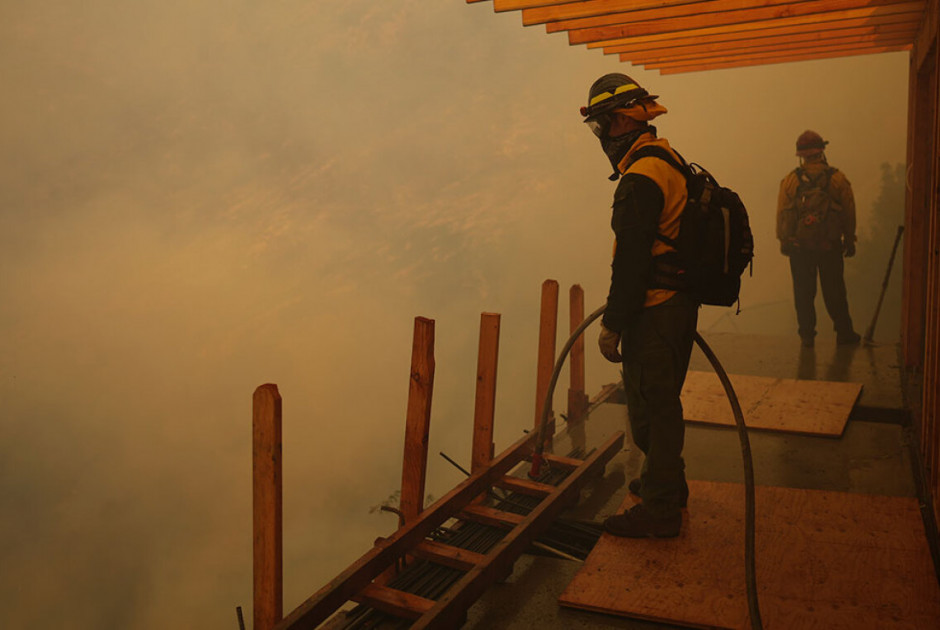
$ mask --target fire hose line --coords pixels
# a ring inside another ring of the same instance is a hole
[[[747,597],[749,616],[753,630],[763,630],[760,614],[756,580],[755,543],[755,509],[753,464],[747,430],[740,405],[726,372],[711,349],[697,331],[693,338],[712,366],[721,382],[732,409],[740,442],[744,472],[745,498],[745,565]],[[535,478],[542,474],[541,470],[546,431],[551,413],[554,391],[563,365],[575,342],[589,325],[603,314],[606,308],[606,303],[589,315],[572,333],[562,350],[555,364],[545,399],[529,476]]]

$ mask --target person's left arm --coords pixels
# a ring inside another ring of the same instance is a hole
[[[842,208],[842,215],[843,245],[846,256],[849,257],[853,256],[855,252],[856,234],[856,212],[854,196],[850,183],[843,173],[837,172],[833,178],[833,182],[837,195],[837,199]]]

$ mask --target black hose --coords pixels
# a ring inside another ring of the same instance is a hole
[[[752,457],[747,430],[740,405],[726,372],[714,353],[697,331],[693,338],[711,364],[720,380],[731,405],[741,446],[745,483],[745,563],[748,606],[752,630],[759,630],[763,628],[760,614],[756,580],[755,539],[755,488]]]
[[[710,362],[723,386],[732,408],[740,441],[745,481],[745,562],[747,601],[752,630],[763,630],[758,601],[756,579],[755,542],[755,506],[753,464],[747,430],[738,400],[726,373],[714,353],[699,334],[695,331],[694,339]],[[574,343],[591,323],[602,315],[607,307],[606,303],[588,316],[572,333],[556,361],[544,402],[530,473],[530,477],[539,476],[545,439],[544,435],[550,416],[555,387],[563,365]]]
[[[530,477],[538,477],[545,438],[545,432],[551,410],[554,391],[564,362],[577,339],[592,322],[602,315],[606,308],[606,303],[588,316],[572,333],[562,350],[555,364],[543,407],[543,412],[539,427]]]

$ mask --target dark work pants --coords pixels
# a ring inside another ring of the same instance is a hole
[[[640,478],[643,503],[651,514],[662,518],[677,514],[688,495],[682,453],[684,442],[684,425],[680,395],[689,364],[699,305],[686,294],[678,293],[665,303],[644,309],[641,315],[623,333],[622,351],[626,397],[633,440],[645,455]]]
[[[812,339],[816,333],[816,320],[815,301],[818,276],[826,309],[833,322],[838,337],[851,336],[854,330],[849,311],[843,273],[844,267],[841,249],[837,248],[826,252],[798,251],[789,255],[799,335],[805,339]]]

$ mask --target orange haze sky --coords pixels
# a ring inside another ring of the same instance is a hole
[[[499,452],[533,423],[539,289],[544,278],[558,279],[563,297],[560,321],[567,322],[567,287],[582,284],[589,313],[606,298],[611,248],[609,165],[578,113],[591,82],[605,72],[625,71],[657,95],[670,112],[656,121],[661,136],[740,193],[750,210],[758,245],[753,279],[747,279],[737,320],[720,310],[702,312],[702,328],[795,335],[788,275],[773,238],[772,221],[779,180],[796,165],[794,139],[809,127],[830,140],[828,158],[853,181],[863,236],[879,190],[880,164],[905,161],[908,56],[903,53],[662,77],[521,25],[518,14],[494,15],[489,3],[339,0],[269,2],[166,0],[67,2],[3,2],[0,39],[0,410],[0,628],[234,628],[237,604],[251,617],[250,425],[252,392],[260,383],[277,382],[283,398],[285,609],[289,611],[395,527],[392,514],[372,512],[399,484],[413,317],[436,319],[437,345],[428,491],[439,497],[463,477],[437,454],[439,450],[468,466],[479,313],[502,313],[495,447]],[[588,332],[588,393],[618,378],[618,368],[599,358],[593,329]],[[858,329],[869,316],[852,294]]]

